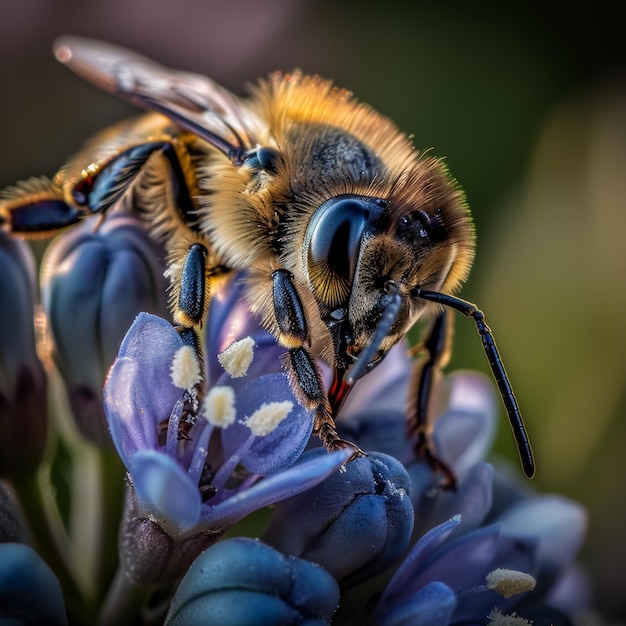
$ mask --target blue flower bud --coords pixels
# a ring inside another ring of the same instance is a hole
[[[320,564],[345,586],[370,578],[383,570],[403,553],[409,542],[413,525],[413,509],[409,498],[410,480],[404,468],[395,458],[379,453],[374,453],[348,463],[343,472],[336,473],[309,491],[279,503],[263,538],[271,545],[282,551]],[[321,450],[315,450],[303,455],[303,460],[313,455],[327,454]]]
[[[166,621],[166,626],[224,626],[246,624],[277,626],[295,624],[314,626],[328,624],[338,604],[339,592],[337,583],[326,571],[317,565],[294,557],[286,557],[259,541],[246,538],[235,538],[215,544],[197,558],[183,579],[173,599]]]
[[[0,352],[0,429],[2,433],[0,440],[0,476],[18,475],[26,471],[32,471],[38,466],[44,451],[47,434],[47,402],[46,379],[43,367],[37,356],[34,325],[35,305],[35,280],[34,262],[30,249],[22,242],[8,238],[4,233],[0,233]]]
[[[40,557],[28,546],[18,543],[0,543],[0,612],[2,624],[46,624],[50,626],[61,626],[67,624],[62,591],[58,579]]]
[[[90,220],[60,236],[49,248],[44,258],[42,270],[43,302],[54,343],[54,358],[64,378],[72,411],[80,429],[91,440],[101,444],[110,442],[102,407],[102,389],[108,369],[114,360],[123,337],[137,314],[142,311],[165,314],[167,297],[161,253],[138,219],[122,213],[109,216],[103,223]]]

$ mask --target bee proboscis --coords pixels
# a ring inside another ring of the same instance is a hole
[[[512,426],[525,475],[534,475],[534,460],[522,418],[490,329],[478,307],[454,295],[467,276],[474,256],[474,227],[462,193],[440,160],[416,151],[409,138],[388,119],[325,79],[296,72],[276,73],[255,85],[247,99],[235,96],[206,77],[167,69],[141,56],[108,44],[67,36],[54,46],[58,60],[95,84],[151,112],[98,135],[51,180],[33,179],[14,188],[0,200],[0,227],[23,237],[48,234],[95,214],[102,215],[132,193],[132,206],[167,249],[173,319],[183,339],[200,350],[199,332],[217,281],[235,272],[246,272],[249,304],[286,352],[285,367],[298,400],[314,413],[314,430],[328,449],[352,444],[338,437],[334,420],[355,381],[369,373],[420,318],[434,317],[433,329],[423,343],[428,356],[417,371],[410,427],[417,451],[452,484],[455,477],[437,457],[430,436],[428,409],[434,379],[447,360],[445,310],[452,308],[474,319]],[[328,392],[321,379],[318,359],[330,364],[335,375]]]

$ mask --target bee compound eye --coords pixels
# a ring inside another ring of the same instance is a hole
[[[354,275],[359,253],[360,244],[369,214],[367,206],[363,201],[352,197],[339,197],[327,201],[318,208],[311,219],[306,232],[305,241],[306,262],[313,289],[321,295],[326,304],[339,305],[349,292]]]

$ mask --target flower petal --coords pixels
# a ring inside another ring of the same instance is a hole
[[[250,449],[241,461],[248,471],[262,475],[267,475],[281,471],[291,466],[303,452],[311,435],[313,424],[311,413],[303,408],[294,397],[287,376],[281,373],[262,376],[253,380],[237,393],[236,405],[239,417],[251,416],[263,403],[287,401],[293,402],[293,407],[285,419],[268,435],[261,437],[256,437]],[[227,456],[234,453],[250,436],[250,429],[243,424],[237,423],[222,431],[222,441]]]
[[[181,532],[189,529],[198,523],[200,518],[201,502],[198,485],[193,484],[188,474],[170,457],[162,453],[152,450],[141,450],[132,455],[129,470],[135,490],[141,513],[147,512],[166,528],[173,528]]]
[[[527,499],[508,509],[499,519],[503,533],[512,536],[533,539],[539,542],[538,549],[538,557],[542,567],[550,569],[561,569],[570,564],[581,546],[584,538],[587,526],[587,512],[578,504],[562,496],[556,495],[545,495]]]
[[[412,626],[416,625],[425,626],[444,626],[449,623],[457,603],[455,593],[443,583],[435,581],[410,596],[405,600],[393,606],[393,608],[381,616],[381,619],[376,622],[380,626]]]
[[[171,378],[171,364],[177,351],[183,344],[181,338],[169,322],[153,315],[140,313],[122,342],[118,358],[114,363],[107,378],[104,391],[104,401],[105,411],[115,446],[127,467],[130,458],[136,449],[157,449],[158,424],[169,418],[174,405],[183,396],[183,391],[174,385]]]
[[[309,460],[309,456],[303,455],[299,463],[282,472],[270,475],[252,486],[237,493],[220,503],[210,508],[205,516],[207,521],[201,525],[209,529],[214,527],[225,528],[240,520],[251,512],[306,491],[337,471],[352,456],[352,451],[348,449],[342,449],[331,453],[324,453]]]
[[[486,376],[473,372],[457,372],[447,377],[451,387],[448,406],[445,412],[435,423],[434,436],[441,458],[452,466],[459,480],[462,481],[467,471],[477,463],[483,460],[492,443],[496,426],[496,398],[492,383]]]

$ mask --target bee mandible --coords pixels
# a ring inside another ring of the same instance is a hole
[[[202,355],[201,327],[218,282],[235,272],[246,272],[249,305],[287,353],[284,364],[297,399],[314,413],[314,429],[328,450],[352,444],[339,438],[334,421],[354,383],[373,369],[420,318],[433,317],[432,330],[422,344],[427,358],[417,366],[409,429],[418,452],[453,485],[455,476],[437,456],[430,434],[429,403],[436,376],[446,362],[449,331],[445,310],[454,309],[474,320],[510,420],[524,472],[531,478],[535,463],[519,409],[490,329],[478,307],[454,295],[467,277],[474,255],[474,226],[462,193],[440,159],[416,151],[409,137],[380,113],[318,76],[275,73],[252,88],[248,99],[239,98],[206,77],[167,69],[139,55],[108,44],[66,36],[54,45],[57,58],[82,77],[150,112],[96,136],[52,179],[31,179],[6,192],[0,204],[0,227],[25,237],[52,233],[92,215],[103,216],[125,197],[167,250],[173,320],[183,339]],[[327,391],[317,361],[329,363],[335,375]]]

